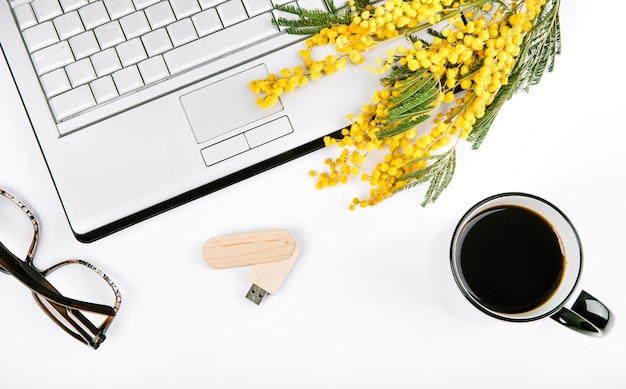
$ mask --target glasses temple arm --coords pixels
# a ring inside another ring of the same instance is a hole
[[[106,315],[115,316],[116,312],[113,308],[106,305],[96,304],[86,302],[69,298],[62,295],[34,268],[29,264],[19,259],[12,253],[0,242],[0,266],[16,278],[35,293],[53,302],[71,309],[78,309]]]

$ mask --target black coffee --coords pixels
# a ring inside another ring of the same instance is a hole
[[[483,305],[495,311],[506,313],[522,313],[539,306],[550,298],[559,285],[564,271],[565,259],[561,249],[558,236],[551,225],[542,217],[531,210],[518,206],[504,205],[489,209],[476,216],[466,225],[459,238],[460,262],[462,273],[470,293]]]

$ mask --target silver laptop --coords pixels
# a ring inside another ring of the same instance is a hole
[[[272,0],[0,0],[0,44],[44,156],[72,230],[79,241],[90,242],[178,205],[220,189],[323,146],[322,137],[345,126],[347,112],[358,113],[360,107],[378,86],[376,78],[362,66],[311,83],[301,90],[284,97],[271,109],[258,108],[248,83],[299,63],[298,52],[302,37],[285,34],[271,23],[276,14]],[[298,0],[302,7],[325,9],[324,0]]]

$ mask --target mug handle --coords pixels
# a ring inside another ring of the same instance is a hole
[[[564,307],[551,316],[551,318],[571,329],[584,334],[594,336],[602,336],[606,334],[610,328],[613,320],[611,311],[605,305],[583,290],[570,309]]]

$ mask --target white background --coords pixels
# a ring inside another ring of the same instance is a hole
[[[27,289],[8,276],[0,275],[0,387],[5,388],[348,388],[473,388],[626,387],[626,324],[626,297],[624,149],[626,134],[622,120],[624,83],[620,51],[623,46],[622,21],[626,7],[620,0],[598,2],[564,1],[561,8],[563,50],[555,69],[527,94],[521,92],[506,104],[481,149],[473,152],[466,144],[460,147],[457,175],[437,203],[421,208],[422,190],[407,191],[375,207],[351,212],[346,208],[353,195],[363,195],[367,189],[359,183],[317,192],[307,171],[323,167],[323,159],[336,155],[336,149],[324,149],[86,246],[74,240],[4,61],[0,65],[0,186],[19,194],[40,218],[42,233],[36,263],[42,268],[66,257],[81,257],[104,269],[117,283],[124,297],[120,313],[97,352],[69,338],[42,314]],[[526,324],[515,324],[482,317],[457,293],[448,268],[449,240],[457,220],[471,205],[485,197],[503,191],[522,191],[542,196],[560,207],[573,221],[581,235],[586,258],[581,285],[611,308],[617,321],[610,335],[599,339],[577,334],[548,319]],[[201,259],[201,244],[212,236],[267,228],[290,229],[300,248],[300,257],[279,293],[256,306],[243,297],[249,286],[246,278],[250,269],[212,270]]]

